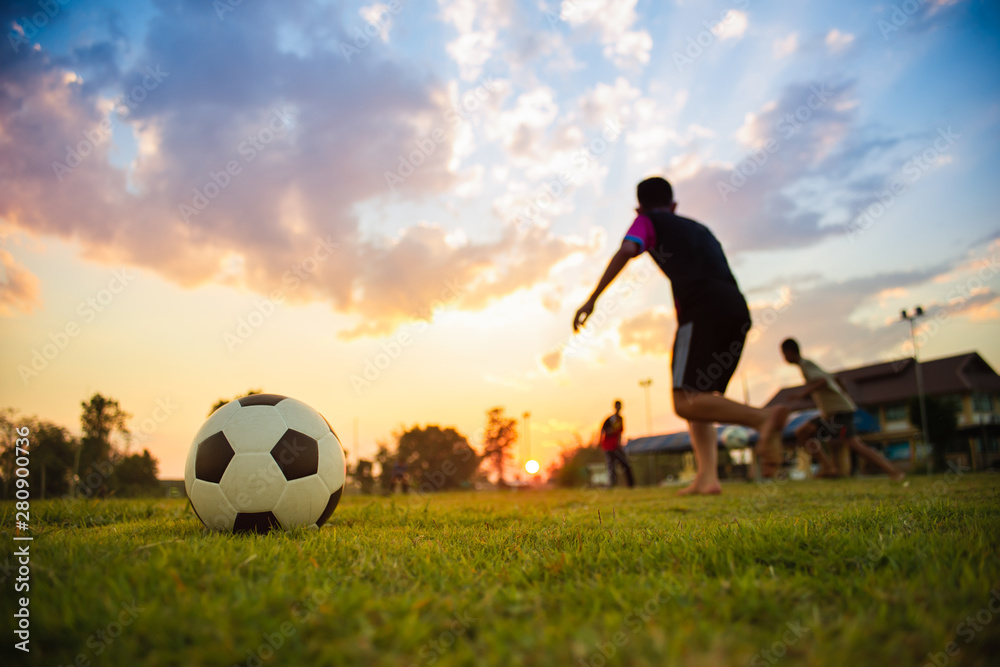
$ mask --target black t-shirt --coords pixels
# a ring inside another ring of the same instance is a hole
[[[664,210],[647,213],[655,231],[656,245],[648,249],[651,256],[670,281],[679,322],[690,321],[695,313],[714,308],[723,308],[727,310],[746,308],[745,300],[731,271],[720,243],[707,227],[695,221]]]

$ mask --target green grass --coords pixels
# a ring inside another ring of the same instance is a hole
[[[7,630],[0,655],[14,655],[20,665],[441,665],[464,664],[531,665],[925,665],[931,654],[959,665],[994,665],[1000,644],[1000,600],[1000,476],[967,474],[911,479],[908,488],[879,479],[727,485],[719,498],[677,498],[671,489],[440,494],[426,497],[345,497],[326,528],[265,536],[238,537],[207,533],[182,501],[32,502],[31,654],[16,656]],[[10,628],[15,598],[11,573],[0,597],[5,628]],[[3,540],[10,545],[14,506],[3,504]]]

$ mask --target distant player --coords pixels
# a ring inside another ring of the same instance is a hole
[[[857,410],[857,406],[847,393],[840,387],[836,379],[813,362],[802,357],[796,340],[789,338],[782,342],[781,349],[784,357],[788,363],[798,365],[806,383],[798,394],[792,397],[795,401],[810,395],[820,411],[820,417],[804,424],[796,430],[796,436],[800,443],[806,443],[818,433],[831,433],[833,439],[840,440],[853,451],[869,461],[896,481],[903,479],[904,475],[878,452],[868,447],[857,437],[854,425],[854,414]],[[827,460],[820,464],[829,470],[832,466]],[[821,460],[826,458],[824,453]]]
[[[674,410],[687,421],[697,465],[696,479],[681,494],[716,494],[721,492],[717,469],[717,440],[713,422],[736,423],[756,429],[760,435],[757,450],[763,476],[771,477],[777,472],[782,462],[780,435],[788,414],[788,407],[754,408],[728,399],[722,396],[740,357],[751,322],[748,307],[731,272],[721,245],[708,228],[699,223],[675,214],[676,206],[671,185],[664,178],[654,177],[637,185],[638,214],[591,296],[574,317],[575,332],[591,314],[600,295],[633,257],[647,250],[671,283],[678,325],[672,356]]]
[[[609,472],[610,482],[610,487],[614,487],[616,483],[616,461],[623,467],[626,477],[627,483],[630,488],[634,487],[634,480],[631,466],[626,455],[621,447],[621,442],[623,430],[623,419],[620,413],[622,406],[621,402],[616,400],[614,404],[615,413],[607,418],[603,424],[601,431],[601,446],[604,451]]]

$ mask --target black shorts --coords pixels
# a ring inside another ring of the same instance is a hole
[[[847,439],[856,436],[856,429],[854,423],[854,413],[850,412],[839,412],[832,415],[827,419],[820,417],[813,418],[810,423],[816,426],[817,430],[817,438],[822,442],[834,439]]]
[[[693,313],[688,309],[686,321],[680,322],[674,341],[672,362],[673,378],[673,388],[693,393],[724,392],[734,372],[740,358],[746,337],[751,327],[750,315],[742,296],[736,291],[734,296],[721,303],[715,300],[707,301],[706,306]]]

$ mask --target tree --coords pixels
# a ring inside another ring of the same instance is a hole
[[[30,480],[32,497],[42,498],[66,495],[70,489],[70,479],[75,453],[80,443],[64,428],[53,423],[34,418],[23,419],[21,423],[29,428],[31,468]]]
[[[3,497],[8,499],[9,484],[14,479],[15,461],[15,448],[17,421],[17,413],[15,409],[8,407],[0,410],[0,435],[3,439],[2,444],[3,448],[0,452],[0,474],[3,480]]]
[[[580,486],[586,484],[590,478],[587,468],[589,464],[604,462],[604,457],[600,448],[584,444],[579,434],[574,433],[573,442],[563,444],[560,454],[560,460],[553,463],[548,469],[548,480],[560,486],[567,487]]]
[[[47,497],[65,495],[69,491],[72,466],[79,443],[64,427],[33,417],[18,417],[13,409],[0,410],[0,432],[3,436],[3,449],[1,455],[4,485],[3,497],[10,498],[14,496],[14,490],[9,484],[14,478],[16,455],[16,428],[28,428],[29,488],[30,497],[43,499]]]
[[[498,484],[505,487],[503,472],[505,463],[510,457],[510,448],[517,440],[517,419],[505,417],[504,407],[497,407],[487,411],[487,422],[484,437],[484,448],[483,459],[487,461],[497,476]]]
[[[125,456],[120,460],[115,468],[111,484],[116,494],[130,497],[157,494],[160,488],[158,477],[158,462],[146,448],[142,454],[136,454]]]
[[[927,434],[931,444],[933,455],[933,467],[938,470],[943,470],[946,466],[945,455],[951,446],[957,434],[957,412],[959,408],[955,401],[944,397],[924,397],[927,411]],[[911,421],[920,427],[922,423],[919,397],[910,399],[909,406],[909,412],[912,417]]]
[[[261,389],[250,389],[244,394],[229,399],[221,398],[216,401],[212,406],[208,414],[211,415],[220,408],[232,401],[245,396],[255,395],[263,393]]]
[[[28,428],[29,490],[32,498],[43,498],[68,494],[103,495],[114,492],[126,495],[140,495],[159,490],[156,459],[145,449],[142,454],[126,455],[115,446],[113,440],[116,434],[128,441],[129,433],[125,423],[130,416],[120,408],[117,401],[95,394],[89,402],[82,403],[84,410],[81,419],[84,431],[83,440],[77,440],[62,426],[33,417],[16,417],[16,412],[11,409],[0,410],[0,434],[4,437],[0,460],[4,482],[4,497],[14,492],[7,483],[13,476],[16,454],[14,428]],[[75,471],[82,471],[77,479]]]
[[[349,474],[358,484],[362,493],[367,495],[372,493],[374,489],[375,481],[373,474],[373,462],[365,459],[359,459],[356,466]]]
[[[111,490],[108,482],[119,454],[111,438],[117,433],[127,444],[131,435],[126,424],[131,415],[122,410],[117,400],[95,393],[89,402],[82,402],[83,412],[81,419],[83,436],[77,449],[73,472],[73,496],[77,495],[82,488],[85,495],[105,495]]]
[[[387,443],[381,441],[377,441],[377,450],[375,458],[380,467],[379,485],[384,493],[388,494],[392,492],[393,483],[392,478],[392,469],[395,456],[389,449]]]
[[[407,431],[397,434],[397,457],[406,465],[411,485],[421,492],[460,488],[469,480],[479,466],[479,458],[464,436],[451,427],[442,429],[434,424],[423,429],[416,426]]]

